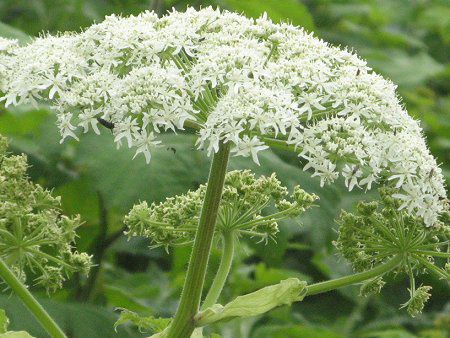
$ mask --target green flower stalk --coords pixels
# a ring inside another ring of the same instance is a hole
[[[68,217],[61,214],[59,197],[53,197],[51,192],[31,182],[26,175],[27,165],[26,155],[11,155],[7,153],[8,144],[7,139],[0,135],[0,276],[19,297],[53,337],[65,337],[62,332],[26,288],[24,284],[33,281],[35,285],[43,287],[50,292],[62,287],[62,283],[74,272],[88,273],[91,263],[90,256],[85,253],[80,253],[75,250],[74,243],[76,235],[75,230],[81,225],[80,216]]]

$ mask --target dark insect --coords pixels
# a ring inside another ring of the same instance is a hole
[[[175,155],[176,153],[176,149],[172,147],[168,147],[167,150],[171,150]]]
[[[115,124],[109,121],[107,121],[101,118],[97,118],[97,121],[102,125],[108,129],[112,130],[113,129],[114,129]]]
[[[197,41],[202,42],[207,38],[204,37],[200,37],[202,38],[198,38],[200,39]]]
[[[359,76],[360,74],[360,69],[358,69],[356,73],[356,76]]]
[[[429,173],[428,176],[429,180],[430,179],[433,177],[434,173],[434,168],[432,168]]]

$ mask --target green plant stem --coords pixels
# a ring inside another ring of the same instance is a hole
[[[218,151],[213,158],[210,170],[208,182],[198,227],[196,234],[185,281],[178,308],[173,321],[169,328],[167,337],[172,338],[189,338],[195,327],[194,316],[199,310],[203,286],[213,238],[215,225],[222,193],[229,156],[230,148],[229,144],[221,144]]]
[[[445,258],[450,258],[450,253],[448,252],[443,252],[431,251],[419,250],[414,252],[415,253],[422,255],[426,255],[438,257]]]
[[[383,264],[377,266],[373,269],[343,277],[331,280],[309,285],[307,288],[307,296],[309,296],[326,292],[342,287],[361,282],[381,275],[393,269],[400,264],[402,260],[402,256],[398,255],[393,258],[389,261]]]
[[[0,261],[0,276],[9,286],[22,301],[29,310],[36,318],[46,331],[49,333],[52,338],[66,338],[66,336],[59,326],[56,323],[49,315],[28,290],[18,279],[11,271],[7,266],[1,258]]]
[[[223,234],[223,240],[222,255],[219,267],[216,274],[212,284],[202,306],[202,309],[205,309],[215,304],[217,301],[222,291],[231,268],[234,255],[235,243],[234,235],[232,231],[229,231]]]

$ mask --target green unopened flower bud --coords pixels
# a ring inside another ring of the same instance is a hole
[[[378,202],[377,202],[373,201],[375,202],[364,203],[362,202],[358,203],[357,207],[358,211],[359,212],[364,216],[369,216],[371,215],[377,210],[378,206]]]
[[[295,207],[295,205],[294,203],[284,199],[282,200],[281,200],[275,205],[278,210],[282,211],[286,211]]]
[[[5,157],[2,162],[2,170],[6,176],[10,179],[16,179],[21,178],[21,177],[26,175],[27,165],[27,159],[25,155],[15,155],[13,156]]]
[[[408,313],[413,317],[414,317],[421,313],[423,309],[425,304],[431,296],[432,295],[428,292],[433,288],[429,286],[421,286],[415,290],[411,298],[406,304]]]
[[[7,138],[1,135],[0,136],[0,162],[2,161],[3,157],[5,157],[7,152],[8,146],[8,142]]]
[[[65,279],[62,273],[62,267],[50,266],[38,277],[37,277],[35,281],[37,285],[45,287],[48,293],[54,292],[62,287],[62,283]]]
[[[361,296],[366,297],[372,295],[379,294],[381,290],[385,284],[381,277],[377,277],[368,281],[363,284],[362,285],[360,289],[360,294]]]
[[[302,189],[298,186],[297,185],[294,189],[292,196],[292,199],[300,205],[302,205],[305,207],[307,207],[313,204],[318,198],[316,195],[307,193],[306,191]]]
[[[91,258],[91,256],[86,253],[82,252],[83,253],[73,252],[70,258],[70,262],[74,269],[82,274],[83,274],[87,275],[92,265]]]

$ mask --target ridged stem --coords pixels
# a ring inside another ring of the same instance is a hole
[[[167,337],[172,338],[189,338],[195,328],[194,317],[199,308],[207,266],[210,254],[213,236],[226,173],[230,150],[229,144],[220,143],[218,152],[214,155],[211,166],[209,176],[205,197],[190,259],[186,277],[178,308],[173,321],[168,331]]]

